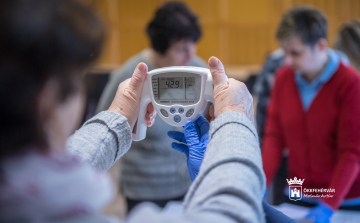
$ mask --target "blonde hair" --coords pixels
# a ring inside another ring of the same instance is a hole
[[[341,27],[337,36],[334,43],[334,48],[339,50],[345,53],[348,57],[352,66],[356,68],[359,73],[360,73],[360,21],[354,20],[352,20]]]

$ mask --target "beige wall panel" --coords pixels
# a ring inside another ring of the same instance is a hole
[[[145,34],[145,28],[135,27],[124,26],[120,26],[120,35],[119,35],[121,42],[118,49],[121,53],[120,59],[117,63],[123,63],[124,62],[132,56],[138,53],[148,46],[149,45],[147,36]]]
[[[119,20],[135,20],[142,21],[146,22],[147,21],[153,16],[154,12],[158,7],[160,5],[160,1],[158,0],[118,0],[118,12],[119,12],[118,16]]]
[[[245,65],[262,64],[266,54],[279,47],[275,37],[276,29],[283,13],[293,6],[298,5],[309,4],[319,8],[326,14],[329,21],[329,45],[331,46],[340,25],[349,20],[356,18],[360,19],[360,0],[184,0],[195,13],[199,15],[203,30],[203,36],[198,45],[198,55],[206,60],[213,55],[218,56],[227,65]],[[157,7],[162,4],[165,0],[82,0],[94,6],[104,20],[108,28],[108,35],[103,55],[99,61],[100,65],[119,65],[125,62],[128,58],[150,45],[145,32],[145,27],[153,15]]]
[[[217,56],[220,54],[219,43],[218,28],[214,26],[208,25],[204,25],[203,28],[203,36],[200,40],[198,44],[198,55],[203,59],[206,61],[212,56]]]
[[[353,18],[360,18],[360,0],[352,0],[351,3],[350,16]]]
[[[229,52],[230,57],[229,64],[235,65],[238,64],[245,64],[249,65],[254,64],[258,64],[262,63],[264,58],[265,54],[272,50],[270,42],[267,34],[269,31],[267,26],[265,25],[262,26],[258,25],[259,26],[251,27],[252,26],[239,28],[237,27],[231,28],[229,34],[229,43],[230,47]]]
[[[182,2],[185,2],[190,7],[192,11],[196,12],[196,13],[199,17],[201,22],[205,22],[207,23],[211,22],[215,23],[219,21],[220,17],[219,12],[219,4],[220,4],[219,0],[186,0]]]
[[[271,14],[269,5],[271,4],[271,1],[267,0],[230,0],[229,3],[229,7],[228,11],[229,15],[229,22],[239,24],[255,24],[253,25],[261,24],[265,24],[269,23],[269,17]]]

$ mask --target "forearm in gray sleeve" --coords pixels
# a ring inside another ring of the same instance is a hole
[[[95,169],[105,171],[109,169],[121,156],[127,152],[130,147],[132,140],[131,130],[127,120],[124,116],[112,111],[103,111],[89,120],[67,140],[67,152],[78,157],[84,162],[88,163]]]
[[[184,203],[184,210],[183,214],[162,214],[160,209],[149,203],[140,205],[129,215],[128,222],[135,223],[152,222],[160,223],[164,222],[185,223],[193,222],[200,223],[210,223],[261,222],[265,222],[265,218],[262,206],[262,199],[265,189],[265,176],[263,172],[259,144],[255,128],[249,119],[245,116],[239,113],[233,112],[228,112],[215,119],[211,124],[210,133],[210,141],[199,174],[188,191]]]
[[[201,166],[199,174],[189,190],[186,196],[184,204],[185,214],[206,213],[216,214],[234,222],[264,222],[264,214],[262,206],[262,199],[265,189],[265,176],[263,172],[261,156],[257,134],[255,128],[251,122],[245,115],[235,112],[227,112],[216,118],[211,124],[209,135],[210,139],[202,166]]]

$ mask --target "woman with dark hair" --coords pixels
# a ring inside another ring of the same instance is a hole
[[[182,128],[173,127],[169,125],[160,118],[157,118],[156,123],[148,130],[146,139],[138,142],[133,142],[131,149],[120,161],[121,167],[120,182],[120,190],[126,199],[128,212],[138,204],[145,201],[151,202],[156,204],[160,207],[164,207],[168,201],[175,200],[182,200],[191,183],[186,163],[186,156],[176,151],[171,148],[172,139],[163,136],[170,130],[181,130]],[[150,71],[157,68],[172,66],[187,66],[206,67],[206,63],[196,55],[196,44],[201,36],[201,28],[197,17],[184,2],[170,1],[172,2],[166,2],[157,9],[153,17],[146,27],[146,32],[150,42],[151,46],[131,58],[123,64],[121,68],[112,72],[111,77],[102,94],[97,108],[97,112],[103,111],[108,109],[116,93],[119,83],[131,77],[133,71],[138,63],[143,62],[147,64]]]

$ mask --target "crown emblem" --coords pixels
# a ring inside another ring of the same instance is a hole
[[[301,180],[300,178],[298,181],[297,176],[296,178],[295,176],[293,181],[290,177],[290,180],[286,179],[289,185],[296,184],[302,185],[305,179]]]

